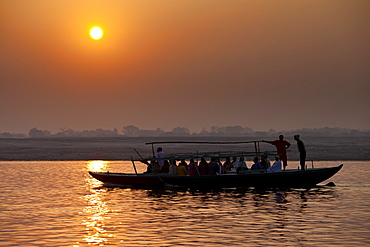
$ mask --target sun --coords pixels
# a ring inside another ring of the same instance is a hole
[[[93,27],[90,31],[90,35],[92,39],[97,40],[101,39],[103,35],[103,30],[99,27]]]

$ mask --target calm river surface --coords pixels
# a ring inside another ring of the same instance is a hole
[[[238,190],[226,190],[202,192],[198,191],[167,190],[159,191],[134,189],[106,188],[98,181],[90,177],[86,171],[93,170],[132,172],[131,163],[126,161],[103,162],[99,161],[4,161],[0,163],[2,175],[0,182],[0,246],[107,246],[277,246],[361,246],[370,245],[370,161],[336,161],[316,162],[315,167],[334,166],[344,162],[344,168],[336,175],[326,182],[333,181],[338,186],[315,188],[310,190],[270,191]]]

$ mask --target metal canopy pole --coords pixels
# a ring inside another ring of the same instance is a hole
[[[152,144],[152,148],[153,158],[155,158],[154,145],[152,142],[151,146]]]
[[[138,175],[135,163],[132,157],[131,158],[131,159],[135,172],[136,175]]]

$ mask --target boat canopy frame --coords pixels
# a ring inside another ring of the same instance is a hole
[[[242,141],[222,142],[218,142],[196,141],[161,141],[157,142],[148,142],[144,144],[153,146],[152,147],[153,158],[144,159],[147,161],[170,160],[192,159],[207,158],[218,157],[216,158],[239,157],[248,157],[268,155],[278,155],[277,151],[262,151],[261,153],[259,143],[263,141]],[[253,142],[255,150],[254,152],[245,152],[241,151],[237,152],[203,152],[180,154],[182,153],[172,154],[167,154],[165,158],[155,158],[155,152],[154,145],[161,144],[208,144],[217,145],[224,144],[222,145],[229,144],[248,144]],[[143,159],[141,156],[141,158],[133,161],[142,161]]]

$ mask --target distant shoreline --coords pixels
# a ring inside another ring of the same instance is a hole
[[[126,137],[122,138],[65,138],[11,139],[0,139],[0,161],[70,161],[103,160],[114,161],[123,160],[128,161],[132,158],[136,159],[140,158],[134,150],[134,148],[144,157],[149,157],[153,155],[152,149],[151,145],[144,145],[148,142],[159,141],[221,141],[225,142],[229,141],[252,141],[256,139],[251,137],[178,137],[155,138],[150,137]],[[322,161],[370,161],[370,137],[303,137],[302,139],[306,145],[307,153],[307,160]],[[240,145],[205,145],[191,144],[167,145],[163,144],[164,151],[169,155],[172,153],[189,153],[217,151],[254,151],[254,145],[252,143]],[[288,159],[292,161],[299,161],[299,156],[295,141],[288,135],[287,140],[291,143],[290,152],[288,152]],[[269,144],[261,143],[261,151],[272,151],[276,148]],[[261,136],[260,140],[274,140],[270,137],[262,138]],[[246,160],[252,162],[253,156]]]

